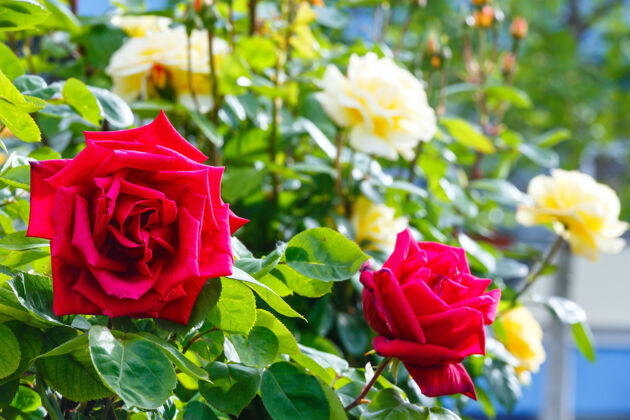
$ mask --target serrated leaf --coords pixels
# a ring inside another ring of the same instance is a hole
[[[256,320],[255,327],[265,327],[272,331],[278,339],[279,347],[279,352],[290,355],[300,352],[298,345],[294,336],[283,323],[270,313],[262,309],[256,309]]]
[[[287,264],[296,271],[310,278],[326,281],[339,281],[348,279],[358,271],[360,267],[369,257],[361,251],[357,244],[332,229],[326,228],[315,228],[299,233],[289,241],[285,254]]]
[[[0,343],[3,343],[0,346],[0,379],[7,377],[15,372],[20,364],[21,355],[19,343],[10,328],[0,323]]]
[[[97,99],[95,97],[85,84],[76,78],[70,78],[65,83],[62,90],[62,95],[65,102],[80,116],[89,122],[99,127],[101,123],[101,113]]]
[[[261,383],[261,397],[264,405],[268,412],[274,420],[290,420],[300,418],[307,418],[311,420],[328,420],[330,416],[330,409],[327,398],[319,382],[312,376],[299,371],[295,366],[287,362],[278,362],[266,369],[263,375]]]
[[[275,334],[268,328],[260,326],[254,326],[247,336],[239,335],[232,335],[231,340],[234,345],[242,363],[248,366],[253,366],[262,368],[272,363],[277,358],[279,346],[279,341]]]
[[[212,384],[203,382],[199,384],[200,393],[207,402],[218,409],[232,415],[238,415],[251,401],[255,396],[260,384],[260,374],[258,370],[254,368],[236,364],[227,364],[219,362],[215,362],[205,367],[213,383]]]
[[[212,324],[224,331],[239,334],[248,334],[255,322],[256,318],[256,307],[254,294],[243,282],[227,278],[221,278],[221,294],[217,303],[208,316],[208,321]]]
[[[97,371],[106,384],[118,394],[127,404],[147,409],[155,409],[163,405],[171,395],[177,381],[175,371],[170,361],[156,345],[145,339],[116,339],[107,328],[100,326],[93,326],[89,332],[89,347],[92,361]]]

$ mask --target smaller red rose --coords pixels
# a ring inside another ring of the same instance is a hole
[[[463,249],[432,242],[415,242],[409,230],[405,230],[398,235],[394,252],[379,271],[373,272],[367,262],[363,267],[360,279],[364,286],[362,298],[364,315],[369,325],[379,334],[373,341],[374,350],[383,357],[394,357],[400,359],[425,395],[433,397],[461,393],[476,400],[476,395],[473,383],[461,362],[470,354],[485,354],[485,325],[491,324],[494,320],[501,293],[499,288],[485,292],[492,280],[477,278],[471,274]]]
[[[56,315],[79,314],[101,314],[113,317],[125,316],[162,318],[183,324],[187,323],[193,306],[207,279],[231,274],[233,262],[230,235],[247,221],[234,215],[220,198],[220,182],[223,169],[202,164],[208,158],[177,133],[164,114],[160,114],[151,124],[135,129],[111,132],[85,132],[87,147],[73,159],[36,162],[31,163],[31,208],[28,236],[51,239],[51,248],[54,302],[53,309]]]

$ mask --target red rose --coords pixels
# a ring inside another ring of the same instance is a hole
[[[492,280],[472,277],[463,249],[432,242],[416,242],[406,229],[398,235],[395,250],[381,270],[373,272],[367,263],[362,269],[361,280],[364,286],[363,295],[363,308],[365,317],[370,326],[379,334],[373,341],[373,347],[380,356],[399,358],[426,396],[438,396],[460,393],[476,399],[474,386],[469,376],[461,363],[466,356],[473,354],[485,354],[485,325],[491,324],[494,320],[501,293],[498,288],[484,293]]]
[[[164,114],[160,113],[157,119],[148,125],[134,129],[114,132],[85,132],[87,147],[73,159],[36,162],[31,163],[31,211],[27,235],[51,239],[51,249],[54,298],[53,309],[56,315],[79,314],[100,314],[116,317],[122,316],[162,318],[186,324],[197,297],[208,278],[230,275],[233,263],[230,235],[247,221],[236,217],[220,199],[220,180],[224,169],[201,164],[208,158],[177,133]]]

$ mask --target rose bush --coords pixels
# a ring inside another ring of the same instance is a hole
[[[73,159],[32,162],[31,207],[28,236],[51,239],[52,266],[55,314],[102,314],[112,317],[128,316],[162,318],[186,324],[197,297],[208,278],[230,275],[233,262],[230,235],[247,221],[232,214],[220,196],[220,180],[223,169],[201,164],[208,159],[177,133],[164,114],[160,114],[153,123],[139,128],[115,132],[86,132],[87,147]]]
[[[485,327],[494,321],[501,294],[499,288],[485,292],[492,280],[478,278],[472,275],[463,249],[436,243],[415,241],[408,229],[398,235],[395,250],[379,271],[373,271],[368,264],[362,268],[361,281],[365,287],[362,295],[364,315],[369,325],[379,334],[373,341],[374,350],[381,356],[399,358],[426,396],[438,396],[459,393],[476,399],[474,385],[461,362],[470,354],[485,354]]]

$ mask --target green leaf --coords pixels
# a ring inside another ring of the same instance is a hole
[[[491,400],[487,393],[483,389],[479,387],[475,387],[477,398],[478,396],[478,401],[484,413],[488,418],[493,419],[496,417],[496,410],[495,410]]]
[[[239,334],[248,334],[255,322],[256,318],[256,307],[254,293],[242,282],[226,278],[221,278],[221,294],[217,303],[208,316],[208,320],[214,325],[224,331]]]
[[[45,239],[30,237],[25,237],[26,231],[18,231],[0,238],[0,248],[11,250],[22,250],[35,249],[45,247],[49,247],[50,241]]]
[[[38,393],[30,388],[24,387],[19,387],[18,391],[11,405],[13,407],[21,411],[26,413],[36,411],[41,405],[41,399]]]
[[[173,322],[161,319],[157,320],[158,324],[163,328],[173,331],[179,332],[188,331],[195,327],[199,327],[209,314],[211,310],[215,307],[219,299],[221,292],[221,280],[217,278],[213,278],[208,280],[202,289],[196,300],[190,315],[188,323],[186,326]]]
[[[68,340],[48,351],[37,356],[36,359],[40,359],[48,357],[53,357],[71,353],[87,346],[89,341],[88,334],[80,334]]]
[[[11,329],[19,344],[20,352],[20,360],[18,368],[16,370],[11,376],[16,379],[31,366],[34,358],[39,355],[43,344],[42,338],[42,334],[38,329],[13,321],[5,324],[7,326]]]
[[[522,143],[518,145],[518,151],[525,156],[535,163],[546,168],[556,168],[559,164],[559,159],[558,154],[554,151],[550,149],[545,149],[533,144],[526,143]]]
[[[80,24],[76,16],[72,12],[69,7],[60,0],[46,0],[46,5],[48,10],[51,14],[49,18],[45,22],[44,27],[63,30],[74,34],[78,32],[80,28]]]
[[[364,324],[362,316],[355,316],[341,312],[337,314],[337,327],[342,345],[351,355],[358,356],[362,355],[365,352],[369,342],[368,330]]]
[[[251,167],[246,168],[229,168],[222,180],[222,198],[228,202],[233,203],[261,189],[263,180],[268,174],[268,169],[259,169]]]
[[[41,77],[36,75],[22,75],[13,80],[13,84],[18,90],[24,94],[32,95],[31,92],[46,88],[47,84],[45,80]]]
[[[210,407],[203,403],[198,401],[193,401],[187,404],[183,416],[183,420],[198,420],[202,419],[207,420],[218,420],[218,417],[214,413]]]
[[[27,113],[20,110],[15,106],[3,99],[0,91],[0,120],[12,133],[15,136],[21,140],[27,142],[39,142],[41,139],[41,133],[37,125],[31,116]],[[0,78],[4,76],[0,71]]]
[[[285,254],[287,264],[296,271],[310,278],[326,281],[339,281],[348,279],[358,271],[361,266],[369,257],[361,251],[357,244],[332,229],[326,228],[314,228],[302,232],[295,236],[289,241]]]
[[[488,154],[495,153],[495,147],[489,139],[476,128],[471,125],[468,121],[458,118],[442,118],[441,123],[448,131],[454,140],[465,146],[470,147],[480,152]]]
[[[19,379],[16,379],[9,382],[0,385],[0,413],[2,409],[8,407],[17,392],[19,385]]]
[[[258,326],[254,326],[248,336],[238,335],[233,335],[231,339],[242,363],[248,366],[253,366],[262,368],[272,363],[277,358],[279,346],[279,341],[275,334],[268,328]]]
[[[494,272],[496,267],[496,260],[494,256],[490,253],[482,248],[478,243],[464,233],[460,233],[458,236],[458,239],[461,246],[468,254],[476,259],[480,263],[490,272]]]
[[[49,13],[44,6],[34,0],[0,0],[0,31],[13,31],[36,27],[47,18]]]
[[[551,297],[542,298],[543,302],[556,317],[564,323],[571,325],[581,323],[585,323],[587,318],[585,312],[578,304],[571,300],[561,297],[553,296]],[[540,298],[536,299],[540,301]]]
[[[393,388],[388,388],[379,392],[372,400],[367,409],[361,416],[361,420],[396,420],[400,419],[419,420],[460,420],[460,417],[454,413],[444,408],[438,407],[420,407],[405,401],[400,393]]]
[[[97,100],[95,97],[85,84],[76,78],[70,78],[65,83],[63,87],[62,94],[64,101],[80,116],[89,122],[99,127],[101,123],[101,111]]]
[[[30,191],[30,165],[22,165],[10,168],[6,171],[0,176],[0,180],[10,186],[28,191]]]
[[[50,324],[65,325],[61,317],[56,316],[53,311],[53,300],[52,279],[42,276],[21,272],[16,274],[14,278],[8,282],[15,294],[20,304],[32,314]]]
[[[86,342],[80,342],[81,346],[75,346],[71,352],[43,358],[36,360],[37,372],[43,377],[50,387],[68,399],[80,402],[104,398],[112,395],[112,391],[105,386],[95,369],[92,363]],[[44,337],[46,351],[59,348],[65,343],[71,341],[75,344],[76,331],[66,328],[56,327],[47,331]]]
[[[513,367],[499,360],[488,358],[484,358],[483,375],[489,386],[489,391],[508,412],[511,412],[515,405],[522,396],[522,391],[520,383]]]
[[[59,159],[62,157],[59,153],[47,146],[43,146],[36,149],[29,153],[28,157],[39,161],[46,160],[50,160]]]
[[[92,86],[88,86],[89,90],[97,100],[100,107],[100,114],[113,128],[125,128],[131,126],[134,122],[134,115],[128,104],[122,99],[107,89],[104,89]]]
[[[197,112],[193,110],[189,110],[192,122],[197,126],[205,137],[217,147],[222,147],[224,142],[223,136],[218,132],[214,124],[204,115]]]
[[[18,58],[8,46],[1,42],[0,43],[0,70],[7,76],[9,80],[13,80],[19,76],[24,74],[24,69]]]
[[[272,331],[275,335],[278,341],[279,345],[278,349],[280,353],[291,355],[300,352],[294,336],[283,323],[270,313],[262,309],[256,309],[256,320],[255,327],[264,327]]]
[[[345,413],[344,408],[339,398],[330,386],[322,386],[322,388],[328,401],[329,406],[330,410],[330,415],[329,420],[347,420],[348,418],[347,414]]]
[[[526,198],[526,195],[510,182],[506,180],[498,179],[479,179],[471,182],[470,185],[471,189],[479,190],[485,199],[489,201],[495,201],[507,205],[517,205],[523,203]]]
[[[334,283],[310,278],[299,273],[287,265],[278,265],[270,274],[278,278],[294,292],[302,296],[314,298],[319,297],[331,292],[333,284]]]
[[[494,104],[498,104],[502,102],[507,102],[518,108],[525,109],[531,108],[533,104],[526,92],[513,86],[507,85],[490,86],[485,90],[489,100]]]
[[[247,273],[235,267],[232,268],[233,274],[228,277],[232,279],[241,281],[250,288],[255,291],[257,295],[261,297],[270,307],[279,313],[288,317],[296,317],[304,319],[303,316],[298,313],[294,310],[278,295],[274,291],[251,276]]]
[[[249,65],[253,69],[260,72],[275,65],[277,58],[277,51],[274,42],[269,38],[259,36],[245,37],[240,37],[236,48],[238,51]]]
[[[10,328],[0,323],[0,343],[3,343],[0,346],[0,379],[9,376],[17,370],[20,363],[21,355],[19,343]]]
[[[540,147],[547,148],[552,147],[561,142],[570,138],[571,138],[571,131],[565,128],[561,128],[559,129],[551,130],[534,139],[533,142],[537,144]]]
[[[137,334],[128,334],[129,337],[138,337],[149,341],[162,349],[164,353],[175,365],[182,372],[198,380],[208,381],[208,377],[207,372],[200,367],[196,365],[180,351],[174,346],[168,342],[152,334],[142,332]]]
[[[251,401],[255,396],[260,384],[260,373],[256,368],[248,367],[236,364],[227,364],[219,362],[214,362],[206,367],[213,384],[200,382],[199,387],[200,392],[204,399],[213,406],[220,410],[233,415],[238,415]]]
[[[155,409],[163,405],[170,396],[176,385],[176,375],[173,366],[162,350],[148,340],[136,338],[117,340],[106,327],[94,326],[89,330],[89,347],[92,360],[97,371],[107,385],[117,393],[127,404],[147,409]]]
[[[573,324],[571,328],[574,340],[578,348],[583,355],[591,362],[595,362],[595,353],[593,335],[591,330],[589,326],[584,322],[578,322],[580,323]]]
[[[328,420],[330,416],[330,407],[326,396],[319,382],[312,376],[299,371],[293,364],[286,362],[278,362],[266,369],[263,375],[261,383],[261,397],[264,405],[268,412],[274,420],[291,420],[301,418],[307,418],[311,420]]]

